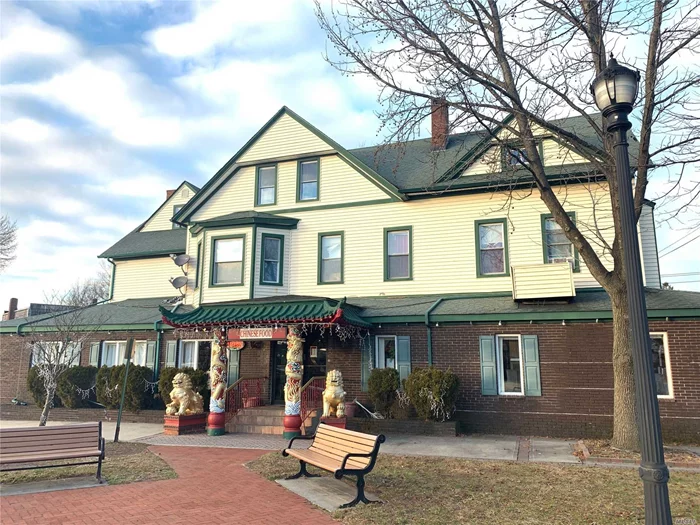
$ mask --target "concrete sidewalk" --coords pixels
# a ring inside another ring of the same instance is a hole
[[[120,427],[120,441],[134,441],[142,438],[159,434],[163,432],[163,424],[129,423],[123,422]],[[38,421],[34,421],[0,420],[0,428],[38,427]],[[112,421],[103,421],[102,426],[103,436],[108,442],[113,440],[116,426],[116,422]],[[77,421],[57,421],[49,420],[46,426],[54,426],[78,424],[85,422]]]
[[[476,435],[453,437],[406,435],[397,434],[388,436],[386,441],[381,447],[382,454],[432,456],[511,461],[527,461],[569,463],[579,463],[577,457],[573,455],[573,441],[549,439],[534,439],[520,438],[516,436]],[[282,450],[288,446],[288,441],[279,436],[247,434],[229,434],[213,437],[200,434],[177,436],[167,436],[160,434],[139,439],[139,441],[155,445]],[[298,441],[293,446],[301,448],[309,445],[307,441]]]

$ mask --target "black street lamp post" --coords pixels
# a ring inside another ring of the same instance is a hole
[[[606,120],[607,131],[613,134],[617,184],[619,197],[622,239],[628,299],[635,381],[635,390],[641,451],[641,463],[639,472],[644,484],[645,519],[646,525],[671,525],[672,521],[667,481],[669,474],[664,458],[657,392],[654,376],[651,345],[642,276],[628,153],[627,131],[632,127],[628,117],[636,97],[640,76],[639,72],[620,65],[611,55],[607,68],[598,75],[591,86],[596,103]]]

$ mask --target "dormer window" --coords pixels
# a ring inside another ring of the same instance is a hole
[[[258,166],[256,174],[256,195],[255,206],[273,205],[276,203],[277,168],[276,165],[271,165],[267,166]]]
[[[319,159],[300,160],[298,166],[298,185],[297,201],[311,201],[318,200],[319,196],[319,180],[320,164]]]

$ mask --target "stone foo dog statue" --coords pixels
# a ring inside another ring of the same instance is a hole
[[[186,373],[179,373],[174,376],[172,383],[174,387],[170,393],[171,401],[166,407],[166,415],[186,415],[199,414],[203,413],[203,399],[201,395],[193,391],[191,379]]]
[[[327,373],[326,383],[326,387],[323,393],[323,417],[336,417],[340,418],[345,416],[345,405],[344,401],[346,393],[343,388],[343,382],[342,373],[338,370],[333,370]]]

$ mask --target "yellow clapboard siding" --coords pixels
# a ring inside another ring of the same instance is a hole
[[[513,291],[513,299],[531,299],[551,297],[571,297],[576,295],[574,286],[572,269],[569,263],[556,263],[552,264],[514,265],[512,269]],[[543,286],[544,281],[548,284]]]
[[[204,233],[202,231],[197,235],[188,235],[188,243],[187,252],[190,256],[190,260],[188,264],[188,279],[186,304],[191,304],[195,306],[199,306],[199,287],[195,289],[196,275],[198,271],[200,275],[200,287],[201,285],[202,265],[205,260],[207,252],[207,248],[204,242]],[[197,258],[197,246],[202,241],[202,247],[199,261]]]
[[[239,162],[250,162],[288,155],[294,155],[318,152],[332,148],[328,144],[288,115],[284,114],[239,158]]]
[[[239,211],[254,210],[267,213],[282,209],[311,207],[390,198],[387,194],[351,167],[340,157],[334,155],[320,158],[320,176],[319,199],[314,201],[296,202],[297,188],[297,161],[282,162],[277,164],[277,201],[275,205],[255,206],[255,166],[243,167],[199,209],[194,216],[194,221],[200,221]]]
[[[584,163],[589,162],[585,158],[566,147],[551,139],[543,139],[542,144],[543,158],[545,166],[560,166],[564,165]]]
[[[145,232],[168,230],[172,229],[173,225],[171,219],[174,215],[173,211],[175,206],[186,204],[192,197],[195,192],[185,185],[177,193],[173,194],[165,206],[161,209],[152,217],[148,221],[141,230]]]
[[[179,294],[169,281],[169,277],[177,277],[182,274],[180,270],[174,263],[171,257],[161,257],[136,259],[121,261],[115,261],[115,272],[113,296],[112,300],[117,301],[133,298],[173,297]]]

